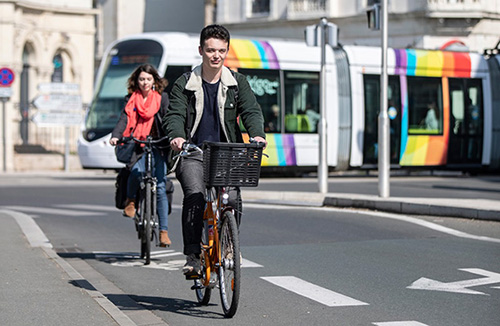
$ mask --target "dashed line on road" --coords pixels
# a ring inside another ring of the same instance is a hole
[[[373,323],[373,325],[382,326],[428,326],[428,325],[415,321],[396,321],[392,322],[383,322]]]
[[[29,213],[48,214],[60,215],[69,216],[98,216],[103,214],[94,212],[82,211],[73,210],[42,207],[17,206],[16,206],[1,206],[1,208]]]
[[[369,305],[369,304],[330,290],[303,280],[293,276],[274,276],[272,277],[261,277],[262,279],[280,287],[330,307],[351,306]]]

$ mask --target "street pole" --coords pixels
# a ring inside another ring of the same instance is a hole
[[[65,126],[65,145],[64,164],[64,170],[65,172],[69,172],[69,158],[70,152],[69,147],[70,149],[69,142],[69,138],[70,131],[69,126]]]
[[[380,197],[385,198],[390,196],[389,178],[390,172],[390,164],[389,160],[390,156],[390,145],[389,120],[387,112],[387,89],[388,85],[387,64],[387,51],[388,29],[388,19],[387,0],[382,0],[381,12],[382,16],[381,26],[382,42],[382,70],[380,82],[381,86],[380,110],[378,118],[378,165],[379,183],[378,188]]]
[[[6,155],[7,157],[7,153],[6,146],[7,148],[7,143],[6,138],[7,140],[6,125],[6,104],[7,98],[2,97],[1,99],[2,103],[2,124],[3,144],[3,172],[7,172],[7,160]]]
[[[321,60],[320,83],[320,116],[321,116],[319,124],[319,153],[318,178],[319,192],[325,194],[328,190],[328,176],[327,153],[327,133],[326,110],[326,51],[327,29],[327,25],[328,23],[326,18],[322,18],[320,22],[321,34]]]

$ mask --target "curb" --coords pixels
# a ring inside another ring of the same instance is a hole
[[[476,209],[472,208],[430,204],[399,201],[375,200],[332,197],[331,197],[325,197],[323,206],[366,209],[382,211],[403,214],[437,216],[463,218],[500,221],[500,210]]]
[[[242,190],[242,194],[245,202],[249,202],[265,204],[298,206],[334,207],[343,208],[364,209],[388,212],[400,214],[437,216],[486,220],[493,221],[500,221],[500,202],[497,201],[477,199],[473,200],[449,199],[444,198],[440,199],[432,198],[426,199],[406,198],[402,197],[382,198],[374,196],[351,194],[325,194],[306,192],[278,192],[264,191]]]

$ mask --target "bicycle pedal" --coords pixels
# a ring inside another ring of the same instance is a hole
[[[200,284],[196,284],[192,286],[191,289],[192,290],[203,289],[204,287],[204,286]]]
[[[185,276],[186,280],[190,280],[199,279],[201,278],[201,275],[197,274],[185,274]]]

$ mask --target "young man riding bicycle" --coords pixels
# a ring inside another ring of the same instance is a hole
[[[259,142],[266,144],[262,111],[245,76],[236,72],[232,72],[223,65],[229,50],[230,35],[225,27],[218,25],[210,25],[201,30],[199,52],[202,57],[202,64],[194,68],[189,76],[184,75],[177,79],[171,91],[169,109],[163,120],[163,128],[169,137],[171,148],[175,151],[181,151],[183,143],[187,141],[200,146],[204,141],[223,142],[243,142],[237,120],[239,116],[249,135]],[[199,152],[189,156],[180,157],[176,167],[176,175],[182,187],[184,195],[182,214],[182,224],[184,247],[184,253],[187,257],[183,271],[186,276],[199,275],[201,271],[199,256],[201,252],[200,246],[205,202],[205,185],[203,179],[203,156]]]

